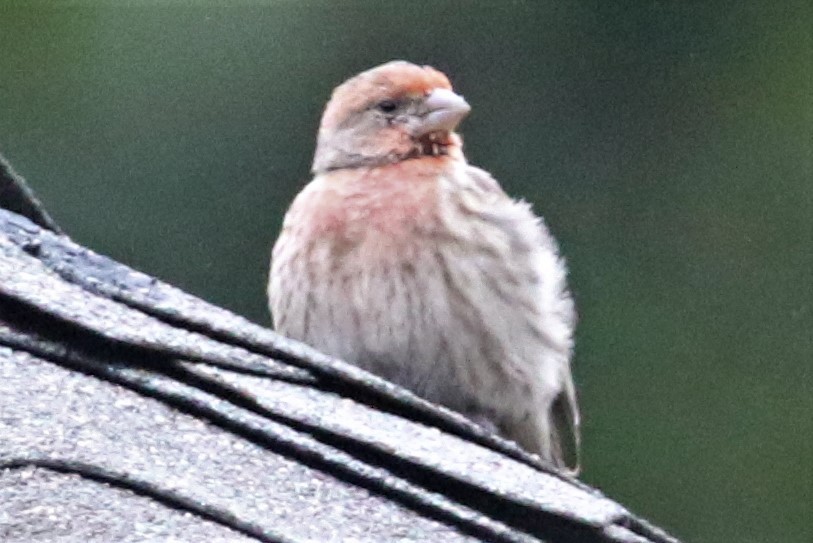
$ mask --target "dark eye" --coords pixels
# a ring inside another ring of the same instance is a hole
[[[376,107],[380,111],[384,113],[392,113],[397,109],[398,105],[395,101],[391,100],[385,100],[378,103]]]

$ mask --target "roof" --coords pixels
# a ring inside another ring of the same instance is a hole
[[[673,542],[677,541],[582,482],[552,470],[514,445],[484,431],[461,416],[424,401],[405,390],[339,360],[333,359],[77,244],[61,233],[18,176],[0,159],[0,365],[0,541],[240,541],[291,542],[322,541]]]

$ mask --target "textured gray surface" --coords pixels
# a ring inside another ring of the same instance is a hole
[[[176,540],[246,543],[257,541],[191,514],[168,508],[151,499],[94,482],[80,476],[57,473],[47,469],[28,467],[0,472],[0,503],[5,504],[0,513],[0,541],[7,543],[44,543],[80,541],[87,543],[97,543]]]
[[[92,464],[156,485],[231,513],[257,526],[296,527],[296,539],[319,541],[337,528],[342,537],[374,540],[415,541],[439,538],[450,541],[465,541],[466,537],[450,532],[440,523],[418,516],[407,517],[398,505],[358,487],[341,483],[329,475],[267,450],[216,426],[122,387],[113,387],[93,377],[74,372],[32,356],[5,349],[0,358],[0,388],[4,399],[0,433],[3,437],[0,464],[12,458],[59,459],[84,464]],[[157,527],[137,524],[128,515],[116,517],[105,511],[111,503],[126,511],[126,492],[108,490],[100,518],[90,519],[91,523],[113,522],[110,538],[130,526],[145,530],[144,541]],[[48,499],[52,502],[45,517],[71,519],[75,510],[65,501]],[[293,433],[292,429],[257,419],[254,424],[282,434]],[[61,532],[74,526],[78,540],[86,526],[64,519],[65,526],[53,524]],[[5,473],[1,480],[20,481],[16,470]],[[19,519],[19,505],[3,514]],[[167,379],[166,388],[183,388]],[[12,525],[18,533],[23,529],[15,520]],[[186,541],[200,540],[191,533]],[[175,537],[186,536],[182,529]],[[7,481],[2,487],[9,493]],[[42,529],[33,523],[32,530]],[[92,517],[90,510],[82,516]]]
[[[541,465],[538,460],[445,410],[439,409],[388,383],[294,343],[34,225],[24,217],[0,210],[0,541],[497,541],[616,542],[675,541],[591,488]]]

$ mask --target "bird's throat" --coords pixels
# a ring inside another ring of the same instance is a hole
[[[432,157],[447,156],[449,153],[449,149],[453,142],[449,131],[440,131],[438,132],[431,132],[420,137],[415,140],[415,145],[413,151],[413,158],[426,157]]]

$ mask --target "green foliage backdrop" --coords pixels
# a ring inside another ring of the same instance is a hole
[[[809,2],[480,2],[448,1],[380,2],[371,0],[323,2],[98,2],[3,2],[0,16],[0,149],[32,184],[60,224],[78,241],[267,325],[264,289],[268,254],[288,202],[307,179],[317,121],[331,88],[349,75],[395,57],[434,65],[447,72],[475,109],[463,126],[469,160],[493,173],[510,193],[530,199],[561,240],[581,314],[575,370],[585,411],[585,480],[691,542],[812,542],[813,434],[813,71],[813,8]]]

